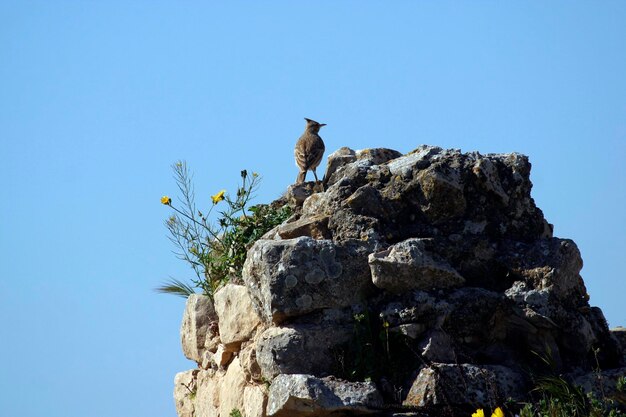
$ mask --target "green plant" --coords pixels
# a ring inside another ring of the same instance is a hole
[[[581,387],[574,385],[559,375],[550,374],[534,378],[535,387],[531,392],[537,396],[534,403],[525,405],[520,411],[519,417],[626,417],[614,400],[606,397],[598,398],[591,392],[586,394]]]
[[[383,379],[396,391],[387,400],[391,402],[401,403],[401,391],[404,382],[411,372],[419,366],[420,359],[410,346],[411,340],[399,332],[391,331],[389,322],[385,318],[371,312],[367,307],[363,311],[354,315],[352,339],[335,349],[335,359],[337,366],[334,375],[352,381],[379,381]]]
[[[544,376],[536,378],[534,391],[540,394],[541,398],[539,402],[540,415],[546,414],[556,417],[585,417],[589,415],[591,411],[591,407],[587,397],[582,389],[570,383],[561,376]]]
[[[197,386],[193,382],[189,385],[192,385],[191,389],[190,386],[187,384],[181,383],[181,385],[185,387],[187,389],[189,398],[193,401],[196,397],[197,391]]]
[[[626,393],[626,375],[624,376],[619,377],[616,383],[616,387],[619,392]]]
[[[239,282],[247,251],[253,243],[268,231],[288,218],[291,214],[291,208],[286,205],[277,207],[269,205],[249,206],[260,181],[258,174],[249,175],[246,170],[241,171],[241,183],[234,198],[222,190],[211,197],[211,204],[208,210],[202,211],[197,208],[191,174],[185,162],[179,161],[172,166],[175,178],[180,194],[180,207],[173,204],[171,198],[167,196],[162,197],[161,203],[170,207],[174,212],[165,222],[171,240],[177,248],[175,254],[190,265],[196,276],[190,285],[176,279],[172,279],[156,289],[159,292],[187,297],[195,292],[195,288],[201,289],[204,294],[212,298],[215,291],[229,281]],[[212,221],[214,216],[213,211],[219,203],[224,209],[217,213],[217,220]]]
[[[235,408],[234,409],[233,408],[229,414],[229,417],[242,417],[242,415],[239,409]]]

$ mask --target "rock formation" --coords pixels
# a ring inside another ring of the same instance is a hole
[[[249,250],[243,273],[243,285],[228,284],[216,293],[214,303],[207,296],[195,295],[188,299],[181,331],[184,356],[198,363],[198,368],[176,375],[175,400],[179,417],[225,417],[237,409],[243,417],[361,415],[404,416],[467,415],[476,408],[501,406],[506,400],[523,401],[528,397],[532,375],[550,363],[553,370],[593,389],[592,371],[610,376],[626,374],[624,331],[610,332],[600,309],[591,305],[580,273],[582,258],[574,241],[553,237],[551,227],[531,197],[530,164],[526,155],[465,153],[425,145],[406,155],[387,149],[352,150],[345,147],[330,155],[322,193],[312,182],[290,187],[281,202],[293,205],[296,215],[258,240]]]

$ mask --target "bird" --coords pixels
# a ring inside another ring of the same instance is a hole
[[[305,117],[306,123],[306,127],[304,132],[297,142],[294,151],[295,161],[300,171],[297,178],[296,183],[300,184],[304,182],[306,177],[307,171],[311,170],[313,172],[316,182],[319,182],[316,173],[316,169],[319,165],[322,159],[325,149],[324,142],[318,133],[321,127],[326,126],[326,124],[320,123]]]

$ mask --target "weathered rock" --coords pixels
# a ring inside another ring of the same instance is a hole
[[[267,408],[267,415],[279,417],[320,416],[364,414],[376,412],[383,404],[380,394],[372,382],[348,382],[330,378],[317,378],[310,375],[299,375],[280,375],[271,383]]]
[[[521,375],[508,368],[501,366],[488,365],[479,366],[468,364],[434,364],[423,368],[413,383],[403,405],[425,407],[473,404],[493,408],[503,404],[506,399],[523,400],[526,384]]]
[[[450,307],[450,312],[443,327],[454,339],[470,344],[476,344],[482,341],[494,341],[505,337],[503,324],[504,318],[508,312],[506,299],[500,293],[479,288],[466,287],[455,290],[445,298]]]
[[[343,166],[356,160],[356,155],[355,151],[347,147],[343,147],[330,154],[327,159],[327,165],[326,170],[323,181],[325,185],[331,185],[335,182],[330,181],[333,174],[337,171],[339,167]]]
[[[246,385],[246,378],[240,363],[239,358],[235,358],[229,366],[223,378],[219,384],[219,408],[220,416],[229,416],[230,412],[234,409],[242,410],[244,406],[244,392]]]
[[[339,246],[329,240],[316,240],[306,237],[279,241],[257,241],[250,250],[244,266],[243,277],[252,297],[255,307],[266,322],[278,323],[286,318],[306,314],[319,309],[343,307],[356,303],[370,291],[372,287],[366,255],[371,249],[367,242],[346,242]]]
[[[246,386],[244,390],[243,401],[243,408],[242,412],[245,417],[265,417],[266,415],[267,395],[265,386],[255,385],[253,386]]]
[[[212,357],[212,359],[217,367],[222,368],[226,366],[231,360],[233,356],[233,351],[229,350],[224,344],[220,344]]]
[[[210,298],[206,296],[198,294],[193,294],[188,297],[180,331],[182,348],[185,357],[196,362],[201,363],[207,337],[211,338],[215,336],[213,323],[217,323],[217,315]]]
[[[441,330],[434,329],[430,331],[422,337],[418,346],[421,352],[420,352],[423,358],[430,362],[449,363],[453,363],[457,361],[453,344],[453,339],[448,334]]]
[[[212,368],[216,363],[215,357],[215,353],[211,352],[212,351],[205,350],[203,353],[202,361],[200,364],[201,368],[206,370]]]
[[[445,300],[439,298],[437,293],[422,291],[415,291],[392,297],[393,301],[386,303],[380,307],[380,316],[393,327],[405,324],[419,324],[420,333],[431,328],[441,328],[446,322],[449,315],[452,309],[451,305]]]
[[[365,185],[360,187],[351,195],[345,200],[345,204],[356,214],[371,217],[381,217],[384,213],[384,209],[382,205],[382,199],[378,190],[370,185]]]
[[[478,155],[471,171],[480,179],[479,183],[486,190],[492,192],[499,197],[504,205],[508,205],[510,199],[504,190],[501,183],[497,169],[493,162],[489,158],[484,158]]]
[[[301,218],[301,219],[290,223],[286,223],[278,227],[277,232],[281,239],[290,239],[305,236],[311,237],[315,239],[328,239],[331,237],[328,228],[329,215],[319,215],[317,216]]]
[[[401,176],[405,178],[409,177],[413,172],[415,170],[421,170],[426,168],[432,164],[431,160],[438,159],[438,156],[444,152],[442,148],[434,146],[428,146],[424,145],[417,148],[413,151],[401,157],[395,159],[387,164],[392,174]]]
[[[587,393],[593,393],[597,399],[602,399],[607,398],[612,399],[622,404],[626,404],[626,391],[617,389],[618,381],[622,378],[626,378],[626,367],[619,368],[602,371],[594,371],[578,377],[574,379],[574,385],[579,386]]]
[[[311,196],[315,194],[315,182],[305,182],[301,184],[296,184],[290,185],[285,194],[285,199],[295,206],[301,206],[304,201]]]
[[[262,376],[261,369],[258,363],[256,356],[256,343],[251,343],[240,351],[239,355],[240,359],[241,365],[246,375],[246,379],[248,382],[253,381],[262,381]]]
[[[195,412],[194,402],[197,389],[196,386],[196,375],[199,370],[188,370],[190,371],[181,372],[175,375],[174,399],[177,413],[179,417],[194,417],[194,410]]]
[[[210,370],[206,371],[200,371],[197,375],[195,401],[194,399],[195,409],[194,417],[219,417],[220,403],[220,387],[223,376],[223,374],[217,374],[213,371]]]
[[[287,327],[271,327],[266,330],[257,341],[257,361],[261,369],[263,377],[269,380],[280,374],[304,374],[327,375],[334,370],[335,365],[334,348],[349,341],[353,333],[352,326],[337,324],[332,326],[312,325],[298,325],[294,324]]]
[[[610,329],[610,333],[613,338],[617,343],[624,359],[624,363],[626,363],[626,327],[619,326],[614,328]]]
[[[216,320],[210,323],[209,329],[207,333],[204,345],[205,350],[214,353],[218,347],[221,343],[219,332],[219,328],[218,321]]]
[[[442,259],[438,259],[437,255],[430,253],[426,250],[422,239],[412,238],[399,243],[384,251],[369,255],[368,261],[371,269],[373,283],[378,287],[389,291],[398,293],[416,289],[420,290],[456,287],[461,285],[466,281],[453,268]]]
[[[417,174],[417,179],[427,204],[419,206],[430,221],[437,222],[456,218],[464,214],[467,203],[464,197],[464,185],[461,178],[461,174],[458,167],[451,168],[447,164],[444,169],[438,169],[440,165],[432,165]]]
[[[549,289],[551,294],[561,302],[576,307],[583,305],[589,300],[583,281],[579,274],[582,267],[582,261],[580,253],[576,245],[572,240],[552,238],[538,240],[531,245],[527,245],[520,242],[510,243],[504,250],[505,255],[503,259],[510,267],[514,273],[524,278],[527,283],[531,285],[533,289],[540,290]]]
[[[365,149],[356,151],[356,156],[357,160],[366,160],[370,161],[373,165],[380,165],[392,160],[398,158],[403,155],[398,151],[386,148],[369,148]]]
[[[254,307],[247,288],[241,285],[227,284],[215,293],[215,309],[219,318],[219,329],[221,342],[227,347],[227,350],[238,351],[238,345],[252,337],[257,327],[261,324],[261,320]]]

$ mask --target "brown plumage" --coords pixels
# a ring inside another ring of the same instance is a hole
[[[319,165],[322,159],[325,150],[325,146],[323,140],[318,134],[320,128],[326,125],[317,122],[310,119],[305,118],[306,122],[306,126],[305,131],[301,137],[297,141],[294,152],[296,164],[300,170],[296,183],[299,184],[305,181],[307,171],[310,170],[313,172],[316,182],[319,181],[316,174],[316,169]]]

